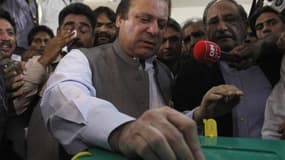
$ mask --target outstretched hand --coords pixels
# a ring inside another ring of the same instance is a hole
[[[201,104],[194,112],[194,118],[196,122],[200,121],[205,118],[213,118],[224,115],[225,114],[229,112],[231,112],[232,108],[236,106],[239,102],[240,98],[243,94],[241,90],[236,87],[232,85],[220,85],[210,89],[204,96],[202,100]]]
[[[156,160],[175,159],[200,160],[205,159],[201,149],[200,144],[198,138],[197,130],[195,122],[191,119],[180,113],[170,108],[166,107],[154,109],[145,112],[143,115],[136,120],[122,126],[117,129],[112,133],[110,138],[111,146],[116,150],[131,158],[141,158],[145,160]]]

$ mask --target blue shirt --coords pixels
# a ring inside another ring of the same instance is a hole
[[[271,92],[272,88],[271,84],[266,77],[261,69],[257,66],[252,66],[245,70],[237,70],[228,66],[227,62],[220,61],[220,67],[221,71],[226,84],[230,84],[234,85],[240,89],[244,92],[244,96],[242,96],[239,104],[233,108],[232,117],[233,115],[233,136],[244,137],[254,137],[258,138],[261,137],[261,131],[264,119],[264,115],[266,100]]]

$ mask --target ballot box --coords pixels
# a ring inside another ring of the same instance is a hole
[[[219,137],[212,137],[214,138],[209,137],[199,136],[202,148],[207,160],[285,160],[285,141],[281,140],[265,140],[249,138],[241,138]],[[94,148],[88,151],[92,154],[91,155],[81,156],[76,158],[72,160],[128,160],[121,155],[111,152],[98,148]]]

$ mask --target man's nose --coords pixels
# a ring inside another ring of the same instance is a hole
[[[153,22],[149,24],[148,31],[150,33],[153,35],[155,35],[159,33],[160,29],[158,25],[158,22],[157,21],[153,21]]]
[[[219,21],[218,26],[217,25],[218,30],[223,31],[228,29],[227,23],[223,21]]]

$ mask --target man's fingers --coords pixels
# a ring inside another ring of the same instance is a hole
[[[156,155],[152,150],[150,147],[138,147],[136,151],[137,155],[141,158],[144,159],[148,160],[146,159],[153,160],[151,159],[155,160],[159,160],[159,159]],[[146,140],[141,136],[138,135],[133,138],[133,139],[135,143],[140,145],[143,146],[147,146],[148,144]]]
[[[12,78],[4,80],[6,81],[5,83],[6,88],[7,86],[7,90],[13,91],[16,90],[22,86],[23,86],[24,83],[23,78],[21,75],[18,75]]]
[[[184,159],[193,158],[193,156],[186,142],[185,141],[184,136],[174,125],[174,124],[168,122],[170,121],[166,120],[165,121],[161,121],[157,123],[153,124],[153,126],[163,133],[166,138],[167,142],[165,143],[168,143],[175,154],[177,159]],[[163,151],[162,153],[158,153],[161,155],[163,155]],[[164,159],[166,158],[160,157]]]
[[[197,131],[196,123],[191,119],[183,115],[178,115],[182,113],[173,112],[175,111],[170,111],[167,117],[170,122],[174,124],[173,125],[177,127],[178,130],[182,133],[191,153],[195,160],[204,160],[205,158],[201,149]],[[192,159],[189,157],[185,159]]]
[[[22,81],[17,81],[19,82],[14,82],[12,85],[12,90],[16,90],[23,86],[24,82]],[[24,93],[23,90],[22,93]]]
[[[240,95],[243,95],[243,92],[239,89],[236,87],[232,85],[218,85],[220,86],[213,87],[213,88],[209,90],[208,94],[212,94],[224,96]]]
[[[128,128],[124,129],[119,139],[119,149],[130,158],[134,158],[138,156],[144,159],[149,159],[151,160],[152,158],[157,159],[175,159],[175,155],[163,134],[158,129],[154,127],[147,121],[140,119],[139,119],[126,127]]]
[[[147,148],[151,148],[152,152],[160,159],[175,159],[175,154],[172,149],[167,140],[167,138],[164,131],[160,129],[164,126],[159,126],[162,124],[158,122],[166,118],[165,117],[161,117],[161,120],[159,115],[157,118],[153,111],[153,113],[152,114],[148,114],[146,119],[143,118],[142,120],[146,120],[149,125],[145,125],[145,128],[140,132],[142,137],[146,142],[148,146]],[[147,121],[150,120],[152,121]]]
[[[146,147],[141,151],[143,151],[141,155],[140,155],[143,159],[147,158],[146,155],[150,153],[151,157],[155,157],[159,159],[175,159],[175,155],[171,147],[168,143],[165,137],[161,132],[161,131],[154,127],[151,127],[150,125],[152,132],[144,133],[141,134],[143,140],[147,143],[148,147]],[[153,134],[148,134],[151,133]]]

